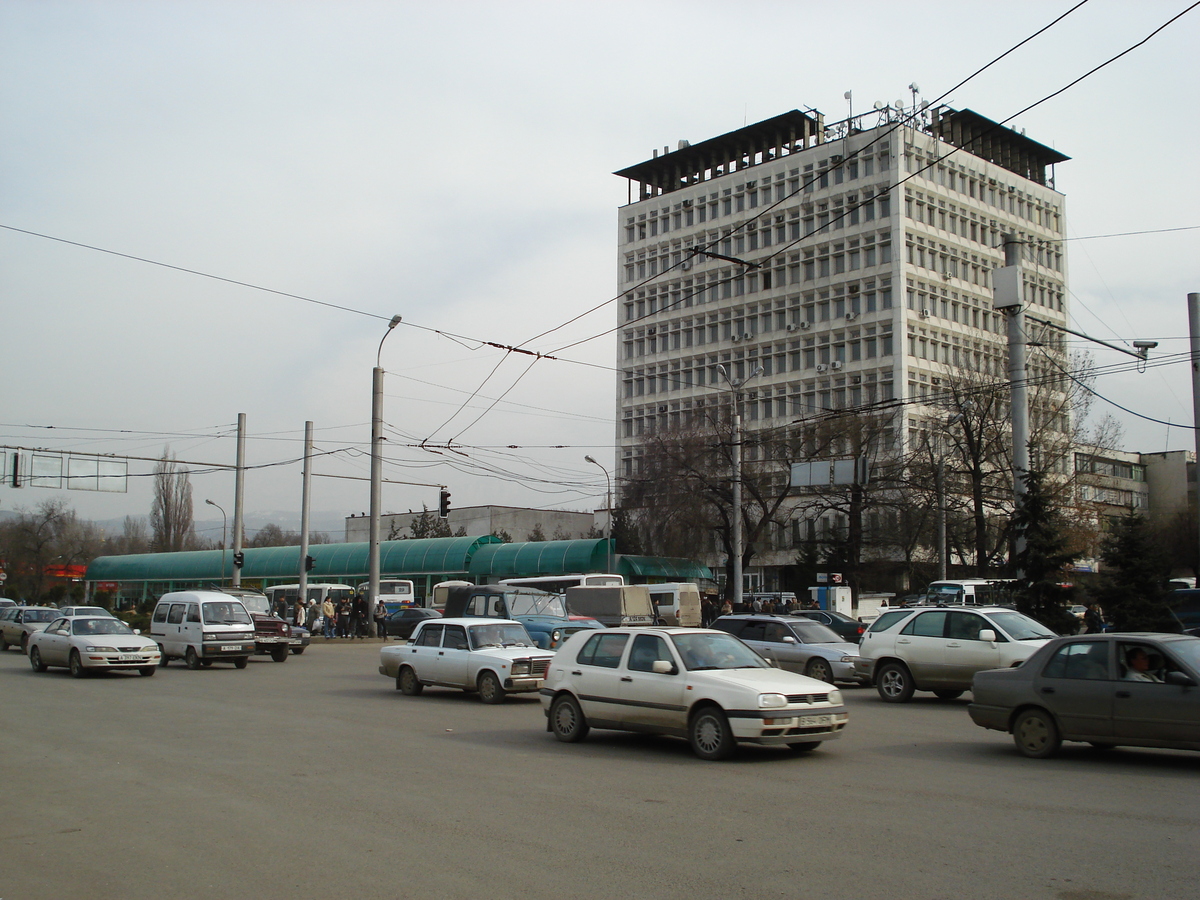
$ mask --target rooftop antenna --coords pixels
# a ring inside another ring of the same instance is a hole
[[[852,90],[848,90],[843,94],[848,103],[848,116],[843,145],[843,158],[848,158],[849,154],[848,147],[848,140],[853,124],[853,111]]]

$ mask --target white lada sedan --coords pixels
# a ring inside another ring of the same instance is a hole
[[[739,742],[786,746],[797,751],[813,751],[821,742],[839,737],[849,718],[840,692],[825,682],[773,667],[739,639],[717,629],[661,628],[619,628],[576,633],[557,651],[540,694],[549,729],[562,742],[580,742],[592,727],[687,737],[696,756],[712,761],[732,756]]]
[[[537,647],[521,623],[510,620],[475,617],[427,619],[419,623],[408,644],[386,645],[381,649],[379,673],[395,679],[397,689],[410,696],[420,694],[427,684],[477,691],[483,703],[501,703],[508,693],[537,691],[542,685],[552,654]]]
[[[135,669],[143,676],[153,676],[161,660],[157,642],[141,636],[123,622],[109,615],[61,617],[54,620],[42,631],[32,633],[28,640],[28,658],[34,672],[45,672],[48,666],[66,667],[74,677],[82,677],[92,671],[119,669]]]

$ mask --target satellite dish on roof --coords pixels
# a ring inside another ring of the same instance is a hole
[[[887,106],[881,101],[874,101],[874,109],[881,110]]]
[[[903,109],[905,105],[903,99],[897,99],[894,104],[895,108],[899,109]]]

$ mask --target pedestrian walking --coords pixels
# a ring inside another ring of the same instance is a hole
[[[322,612],[324,631],[324,636],[328,639],[335,638],[336,612],[335,607],[331,599],[327,597],[322,604]]]
[[[384,603],[377,600],[374,616],[377,636],[387,641],[386,622],[388,611]]]
[[[347,638],[351,636],[350,628],[353,611],[353,605],[351,599],[347,597],[342,599],[338,604],[337,619],[337,633],[339,637]]]

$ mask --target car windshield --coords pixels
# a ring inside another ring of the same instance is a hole
[[[506,593],[510,614],[515,616],[526,615],[542,615],[563,618],[567,616],[565,604],[562,596],[543,592],[535,592],[527,590]]]
[[[109,612],[99,607],[73,607],[70,614],[76,616],[110,616]]]
[[[996,612],[987,614],[987,618],[999,626],[1010,637],[1014,640],[1032,640],[1052,638],[1058,636],[1036,621],[1020,613],[1014,612]]]
[[[245,609],[240,602],[204,602],[203,607],[203,618],[205,624],[223,624],[228,625],[252,623]]]
[[[1200,639],[1183,640],[1173,641],[1165,645],[1171,652],[1179,657],[1196,673],[1200,673]]]
[[[58,617],[58,610],[26,609],[22,617],[22,621],[26,623],[33,623],[48,622]]]
[[[804,643],[841,643],[845,640],[829,627],[823,624],[811,621],[791,623],[791,628]]]
[[[72,620],[72,635],[108,635],[115,634],[126,635],[134,633],[127,625],[119,620],[109,617],[95,617],[97,618],[76,619]]]
[[[271,610],[270,602],[265,595],[253,593],[239,595],[239,598],[246,609],[251,612],[256,612],[262,614],[269,614]]]
[[[474,625],[469,628],[472,649],[481,649],[489,647],[528,646],[534,646],[523,626],[517,623],[497,623],[484,625]]]
[[[719,669],[757,668],[769,668],[768,663],[736,637],[723,633],[696,633],[676,634],[671,637],[687,669],[693,671]]]

